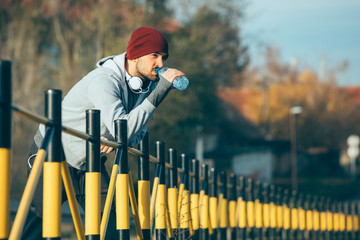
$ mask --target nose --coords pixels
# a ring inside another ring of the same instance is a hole
[[[160,56],[157,58],[156,65],[157,67],[162,68],[164,66],[164,62],[162,56]]]

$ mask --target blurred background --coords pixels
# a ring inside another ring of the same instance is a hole
[[[13,102],[43,116],[44,90],[50,88],[63,89],[63,95],[88,72],[93,69],[100,58],[124,52],[132,31],[141,26],[153,26],[163,31],[170,43],[170,56],[165,65],[183,70],[191,81],[187,91],[173,91],[160,106],[149,124],[150,141],[163,140],[165,144],[213,166],[220,170],[225,170],[310,194],[323,195],[341,200],[356,199],[359,193],[359,159],[358,155],[360,126],[360,14],[360,2],[353,0],[336,1],[332,0],[301,1],[229,0],[76,0],[2,0],[0,6],[0,58],[12,61]],[[12,196],[20,197],[26,180],[26,159],[37,125],[14,114],[13,119],[13,135]],[[136,158],[132,162],[136,169]]]

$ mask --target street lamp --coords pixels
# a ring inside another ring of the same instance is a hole
[[[350,159],[350,165],[351,179],[354,180],[356,179],[356,159],[359,155],[359,148],[360,140],[359,136],[355,135],[352,135],[347,138],[347,142],[348,146],[347,153]]]
[[[296,115],[298,115],[302,113],[302,107],[300,106],[295,106],[291,107],[289,112],[290,114],[290,130],[291,150],[291,171],[292,187],[293,191],[297,191],[298,183],[297,158],[296,139]]]

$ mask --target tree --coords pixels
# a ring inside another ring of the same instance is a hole
[[[138,4],[133,9],[130,1],[121,1],[115,0],[106,2],[99,0],[66,1],[53,0],[49,1],[29,0],[24,1],[18,0],[8,0],[0,5],[0,58],[12,61],[12,70],[13,102],[32,111],[42,115],[44,107],[44,90],[50,88],[62,89],[64,97],[70,88],[95,66],[95,62],[107,54],[119,53],[125,49],[130,30],[134,25],[128,23],[139,16],[131,13],[142,9]],[[15,146],[13,170],[13,174],[24,178],[15,178],[18,183],[25,180],[26,174],[24,174],[27,155],[38,124],[13,115],[13,146]],[[133,24],[139,24],[135,20]]]
[[[344,145],[347,137],[352,133],[360,133],[360,127],[358,123],[360,119],[359,107],[355,103],[353,99],[345,88],[337,86],[336,81],[336,77],[337,69],[332,69],[328,74],[326,79],[321,80],[317,74],[311,69],[304,69],[300,71],[291,66],[281,63],[279,59],[279,53],[273,49],[269,49],[267,53],[267,59],[266,68],[261,70],[255,69],[249,71],[245,86],[256,92],[256,96],[262,100],[251,103],[252,108],[254,113],[257,113],[257,123],[270,138],[275,139],[289,139],[289,109],[293,106],[303,106],[303,112],[297,118],[297,130],[298,146],[301,151],[308,151],[309,149],[320,148],[327,150],[340,150]]]
[[[0,25],[1,29],[0,34],[0,58],[12,61],[12,98],[13,102],[26,108],[34,110],[39,110],[39,105],[43,98],[43,91],[45,88],[45,81],[42,81],[43,74],[51,72],[46,56],[44,54],[44,48],[50,37],[46,34],[50,29],[50,24],[44,19],[42,15],[40,2],[24,1],[3,1],[0,7]],[[12,131],[12,145],[14,149],[13,154],[14,162],[12,169],[17,181],[21,182],[25,181],[26,174],[24,174],[26,159],[26,154],[29,150],[36,124],[13,114]],[[12,189],[16,192],[22,192],[17,189],[16,184]]]
[[[194,139],[199,131],[207,131],[217,126],[217,117],[222,113],[218,106],[217,90],[221,86],[240,81],[242,71],[247,61],[246,49],[242,44],[239,34],[240,29],[232,19],[236,16],[230,2],[222,3],[216,0],[214,4],[203,4],[187,22],[181,23],[175,20],[169,2],[165,0],[131,1],[112,0],[108,1],[98,0],[63,1],[57,0],[44,1],[34,0],[7,0],[0,7],[0,58],[13,61],[13,102],[37,113],[43,114],[43,93],[45,89],[52,88],[62,89],[64,97],[70,88],[95,66],[96,61],[103,57],[120,53],[126,50],[127,42],[133,30],[142,25],[151,25],[165,32],[170,42],[170,61],[166,64],[183,70],[190,79],[190,88],[183,92],[174,92],[160,107],[149,127],[150,135],[185,151],[193,151],[194,147],[189,139]],[[25,158],[37,127],[36,123],[14,117],[14,135],[13,140],[18,148],[14,155],[15,172],[23,170]]]
[[[190,80],[189,87],[184,92],[174,91],[159,108],[154,118],[150,123],[150,133],[156,137],[166,138],[164,140],[172,146],[180,147],[184,151],[194,152],[194,143],[197,136],[205,132],[216,131],[218,124],[219,116],[223,113],[219,106],[220,99],[217,96],[217,92],[220,87],[232,83],[241,81],[240,77],[244,66],[247,62],[246,48],[242,46],[239,36],[239,28],[233,24],[227,17],[227,15],[204,5],[197,10],[194,16],[190,19],[188,23],[169,36],[170,44],[170,58],[166,64],[181,69],[187,75]]]

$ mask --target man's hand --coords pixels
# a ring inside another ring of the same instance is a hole
[[[107,154],[111,152],[113,149],[113,147],[105,146],[106,145],[101,145],[100,147],[100,151]],[[102,136],[99,138],[103,140],[108,140],[106,137]]]
[[[178,70],[173,68],[169,68],[169,69],[165,71],[162,75],[162,77],[163,77],[170,82],[173,83],[174,79],[177,77],[185,76],[186,75],[182,72]]]

